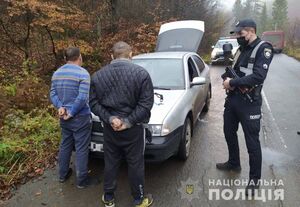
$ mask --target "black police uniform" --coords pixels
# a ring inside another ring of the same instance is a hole
[[[250,173],[249,175],[250,179],[261,179],[261,171],[262,159],[261,148],[259,139],[261,112],[262,98],[261,93],[262,85],[267,75],[269,67],[273,57],[273,49],[270,43],[265,42],[260,45],[254,59],[250,58],[252,52],[257,45],[262,41],[258,38],[245,47],[240,49],[240,55],[235,64],[234,69],[240,78],[233,79],[229,82],[231,86],[236,88],[232,91],[230,91],[225,101],[224,118],[224,132],[229,152],[229,158],[228,162],[232,167],[240,167],[240,161],[238,139],[237,134],[239,123],[241,123],[243,130],[249,155]],[[249,94],[252,100],[252,102],[243,94],[237,89],[239,87],[246,87],[250,88],[255,87]],[[239,69],[242,67],[247,67],[248,63],[253,63],[253,73],[247,75]]]

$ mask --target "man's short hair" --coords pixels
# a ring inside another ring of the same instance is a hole
[[[132,49],[130,45],[125,42],[121,41],[120,41],[116,43],[115,43],[112,49],[113,54],[114,58],[129,58],[129,56],[132,51]]]
[[[70,47],[66,49],[65,52],[65,57],[66,61],[74,61],[78,60],[78,59],[80,56],[80,49],[76,47]]]
[[[245,27],[244,30],[249,31],[253,30],[255,34],[256,32],[256,28],[252,27]]]

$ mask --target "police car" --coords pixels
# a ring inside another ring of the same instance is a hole
[[[145,151],[145,159],[148,161],[163,161],[174,155],[178,156],[181,160],[186,160],[190,153],[190,149],[194,127],[198,117],[202,111],[208,111],[211,97],[211,89],[210,70],[208,66],[197,53],[204,31],[204,21],[178,21],[165,24],[161,26],[158,38],[156,50],[154,53],[143,54],[133,57],[133,62],[145,68],[151,76],[153,82],[155,95],[154,100],[154,105],[151,111],[151,117],[149,123],[145,126],[151,131],[152,139],[147,140]],[[93,125],[91,147],[92,154],[101,155],[103,152],[103,129],[99,117],[93,116]]]
[[[232,57],[234,56],[237,51],[239,47],[239,45],[236,38],[230,37],[219,37],[221,38],[217,41],[216,45],[212,46],[213,49],[211,53],[211,64],[221,63],[224,62],[224,58],[223,47],[224,44],[230,44],[233,46],[232,53]]]

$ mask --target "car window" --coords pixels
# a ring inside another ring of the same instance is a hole
[[[202,60],[198,57],[194,55],[193,57],[192,57],[196,64],[200,72],[201,74],[202,72],[205,68],[205,65]]]
[[[185,87],[184,72],[183,67],[183,63],[182,59],[161,59],[157,58],[153,59],[148,58],[146,59],[133,59],[133,63],[139,65],[145,69],[146,69],[150,76],[152,80],[153,84],[153,86],[158,88],[177,89],[184,89]]]
[[[188,61],[188,65],[189,77],[191,83],[193,79],[193,78],[198,77],[199,77],[199,74],[197,69],[191,57],[190,59],[189,57]]]

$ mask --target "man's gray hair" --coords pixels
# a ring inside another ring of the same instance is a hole
[[[132,51],[132,49],[130,45],[125,42],[122,41],[118,41],[120,42],[115,43],[112,49],[113,54],[114,58],[129,58],[130,54]]]

